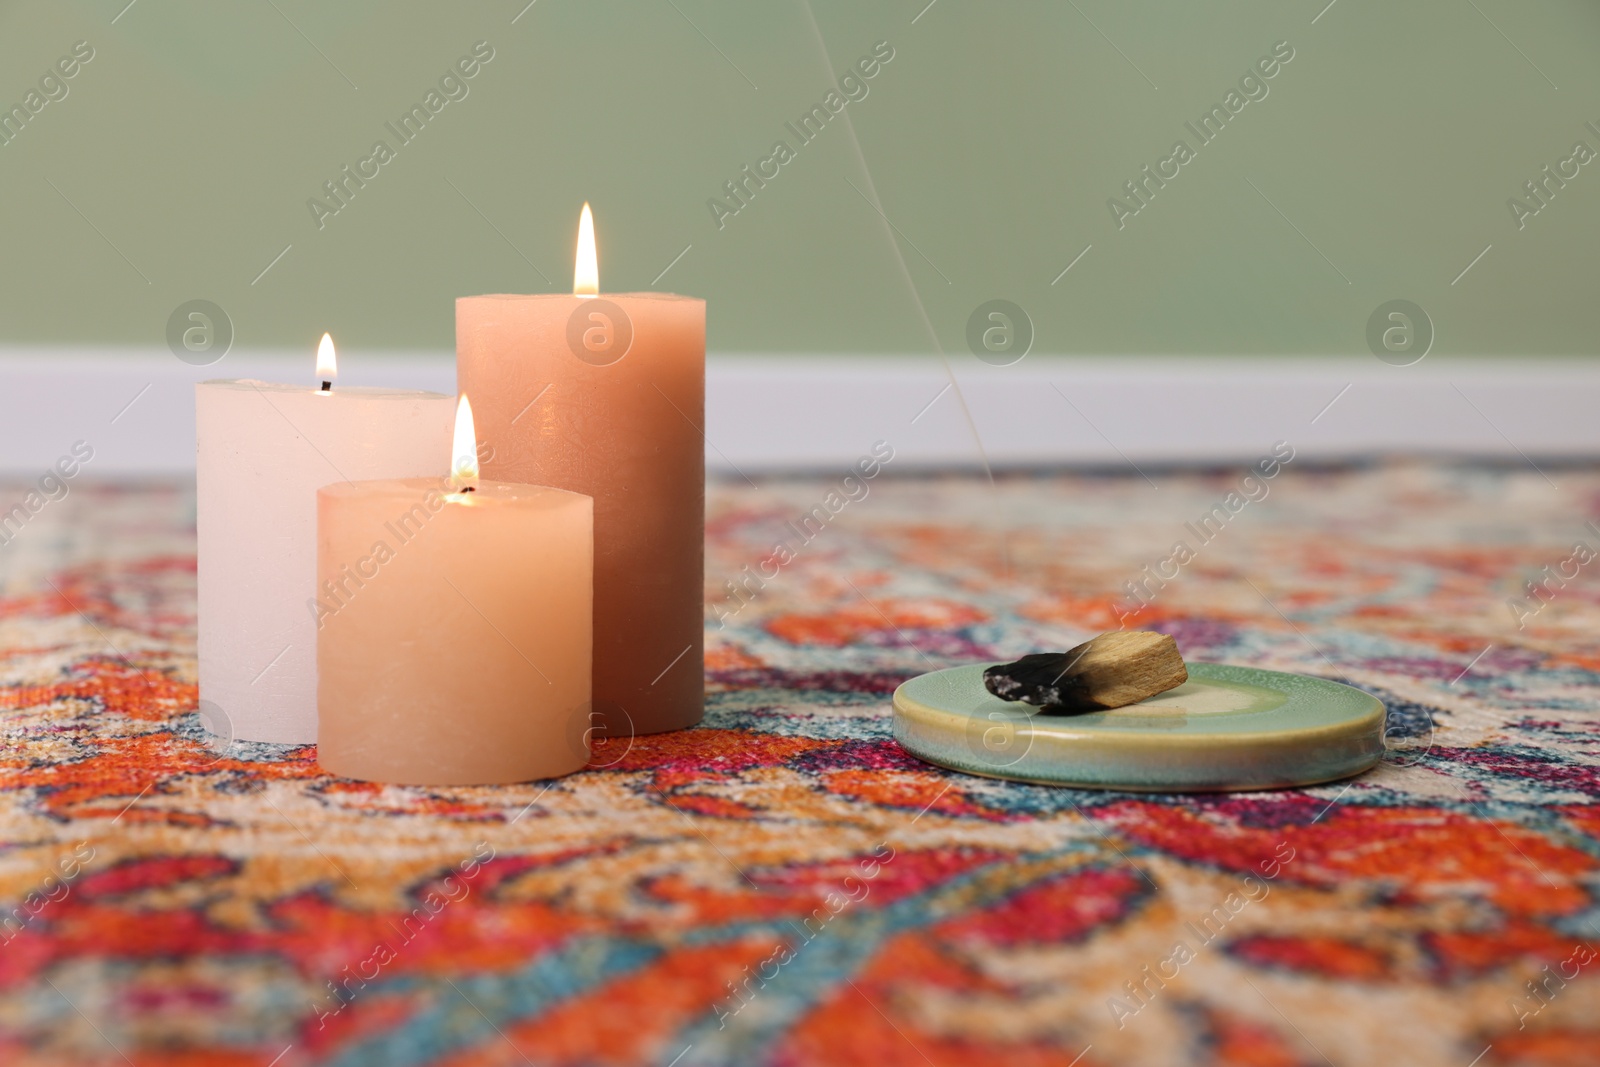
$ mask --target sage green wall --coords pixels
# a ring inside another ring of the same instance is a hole
[[[928,351],[915,292],[945,348],[962,351],[968,314],[990,297],[1013,300],[1032,315],[1039,352],[1363,353],[1368,315],[1387,299],[1412,299],[1430,313],[1440,353],[1590,353],[1600,327],[1594,280],[1600,225],[1600,161],[1582,167],[1521,230],[1506,201],[1582,141],[1600,151],[1600,7],[1588,0],[1335,0],[1131,3],[1071,0],[813,0],[815,24],[803,0],[558,0],[431,3],[169,0],[0,3],[0,104],[19,103],[74,42],[87,39],[95,55],[0,153],[0,218],[4,239],[0,341],[162,344],[168,314],[186,299],[209,298],[228,310],[241,346],[309,345],[327,328],[346,346],[447,348],[455,294],[566,288],[580,202],[596,206],[604,287],[641,290],[689,246],[656,287],[708,297],[712,348],[737,351]],[[387,132],[479,40],[494,58],[320,230],[306,202]],[[1199,144],[1186,129],[1281,40],[1294,58],[1120,230],[1106,202],[1180,140]],[[786,129],[880,40],[894,51],[861,98],[804,147]],[[706,202],[782,138],[796,154],[720,231]],[[876,194],[893,230],[866,200]]]

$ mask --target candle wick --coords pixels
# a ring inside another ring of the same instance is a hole
[[[321,392],[331,392],[332,381],[324,380],[321,385]]]
[[[467,493],[476,492],[476,486],[466,486],[460,492]]]

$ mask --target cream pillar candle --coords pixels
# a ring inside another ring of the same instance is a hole
[[[372,781],[419,785],[506,784],[567,774],[582,769],[589,759],[593,548],[593,506],[589,497],[556,489],[478,479],[471,435],[466,433],[452,478],[340,482],[317,491],[320,628],[318,638],[318,760],[329,773]],[[462,397],[463,425],[470,425],[470,409]]]
[[[234,739],[306,745],[316,740],[316,624],[314,615],[316,490],[334,481],[423,475],[435,470],[450,441],[453,398],[436,393],[344,387],[300,387],[247,380],[215,380],[196,385],[199,654],[200,699],[216,706],[207,716],[215,727],[218,714]],[[332,383],[332,345],[324,338],[325,367],[319,362],[319,380]]]
[[[579,244],[579,272],[574,295],[488,295],[457,300],[458,383],[475,403],[488,476],[560,487],[595,498],[594,698],[598,733],[657,732],[691,726],[703,713],[704,365],[704,301],[669,294],[643,293],[599,295],[587,204]]]

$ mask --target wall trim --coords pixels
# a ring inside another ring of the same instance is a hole
[[[1253,459],[1279,440],[1289,440],[1302,458],[1331,460],[1395,452],[1524,459],[1600,456],[1600,364],[1578,359],[1497,360],[1435,357],[1412,367],[1391,367],[1369,356],[1268,358],[1030,356],[1010,367],[988,367],[963,352],[944,363],[939,357],[713,356],[708,369],[707,465],[718,471],[830,469],[847,465],[881,438],[895,446],[897,467],[981,467],[980,450],[994,468],[1061,464],[1220,463]],[[311,381],[310,354],[233,353],[212,367],[189,367],[164,350],[11,348],[0,351],[0,470],[13,475],[41,471],[81,438],[95,447],[94,475],[156,474],[193,470],[193,382],[219,376]],[[341,382],[454,391],[454,361],[446,355],[341,353]]]

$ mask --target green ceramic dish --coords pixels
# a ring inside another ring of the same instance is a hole
[[[1384,753],[1385,706],[1360,689],[1315,677],[1218,664],[1189,663],[1187,683],[1143,702],[1109,711],[1074,715],[1039,714],[1031,706],[999,700],[985,689],[982,676],[986,663],[933,671],[903,683],[894,693],[894,736],[907,751],[930,763],[971,774],[1051,785],[1156,792],[1242,791],[1315,784],[1345,778],[1371,768]]]

